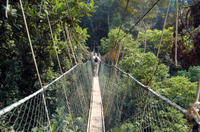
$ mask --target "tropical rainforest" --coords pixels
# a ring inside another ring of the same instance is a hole
[[[102,63],[106,63],[120,68],[134,77],[145,85],[150,87],[157,92],[186,109],[188,109],[195,101],[200,69],[200,0],[160,0],[151,11],[145,14],[154,4],[157,0],[30,0],[26,1],[24,0],[23,5],[39,71],[43,85],[47,84],[52,80],[59,76],[60,72],[56,54],[58,54],[63,72],[66,71],[76,64],[85,62],[90,59],[91,52],[96,52],[101,55]],[[1,109],[31,94],[39,89],[40,85],[33,61],[22,13],[19,1],[13,0],[1,0],[0,3],[0,109]],[[51,37],[49,23],[50,20],[53,35]],[[123,124],[119,127],[129,127],[129,126]],[[182,130],[188,130],[188,128],[184,128],[178,127]],[[176,119],[186,123],[179,117]],[[57,53],[55,51],[56,47]]]

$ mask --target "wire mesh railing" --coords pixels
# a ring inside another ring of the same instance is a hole
[[[180,132],[189,131],[189,125],[187,121],[184,116],[186,110],[172,102],[166,98],[160,95],[151,89],[145,86],[128,74],[115,67],[101,63],[99,73],[99,78],[102,96],[104,112],[105,126],[106,131],[123,131],[146,132]]]
[[[4,132],[14,131],[27,132],[31,131],[38,132],[49,131],[51,126],[51,130],[55,132],[68,131],[86,131],[87,127],[87,123],[90,103],[90,93],[92,85],[92,75],[93,77],[91,61],[83,64],[78,64],[55,80],[43,88],[46,90],[41,89],[27,97],[1,110],[0,111],[0,131]],[[42,93],[44,93],[50,118],[51,125],[50,127],[48,123],[47,116],[45,112],[45,108],[43,100]],[[66,91],[66,93],[63,92]]]

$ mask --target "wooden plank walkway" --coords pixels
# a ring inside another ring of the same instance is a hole
[[[91,92],[92,96],[91,98],[92,98],[90,106],[91,107],[90,112],[90,117],[89,121],[88,132],[104,132],[104,121],[103,112],[102,101],[100,88],[99,84],[99,80],[98,76],[95,76],[93,79],[93,83],[92,94]]]

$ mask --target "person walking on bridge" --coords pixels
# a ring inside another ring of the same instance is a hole
[[[102,61],[101,60],[97,55],[97,53],[95,53],[95,54],[92,59],[93,59],[94,65],[94,75],[97,76],[98,74],[98,63]]]

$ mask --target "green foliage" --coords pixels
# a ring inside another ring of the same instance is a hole
[[[159,45],[161,37],[162,31],[157,29],[153,29],[155,30],[148,30],[147,29],[146,34],[141,32],[138,33],[138,41],[143,42],[145,41],[145,35],[147,40],[149,43],[150,41],[150,45],[148,42],[147,47],[147,50],[150,51],[154,51],[154,47],[155,48],[157,49]],[[169,28],[164,30],[163,41],[162,39],[161,50],[161,54],[168,55],[172,54],[171,53],[174,40],[173,33],[173,27],[169,27]]]
[[[59,57],[61,61],[61,65],[65,71],[68,69],[75,63],[73,59],[72,53],[69,42],[67,40],[69,39],[64,30],[64,26],[67,26],[69,30],[73,48],[73,52],[79,53],[75,57],[79,58],[78,61],[81,62],[87,59],[85,51],[87,51],[85,44],[89,36],[86,28],[84,29],[79,26],[80,20],[86,15],[88,16],[95,11],[96,6],[94,5],[94,1],[86,2],[83,0],[72,0],[74,1],[66,0],[67,1],[59,0],[52,0],[48,1],[23,1],[23,5],[25,12],[32,42],[33,43],[33,47],[41,76],[44,84],[48,83],[51,80],[58,76],[59,69],[55,53],[55,49],[57,49]],[[2,108],[32,93],[40,88],[32,57],[26,32],[20,6],[19,1],[9,1],[8,14],[8,18],[5,18],[5,8],[0,8],[0,54],[1,52],[0,59],[1,63],[0,64],[0,108]],[[53,32],[53,36],[57,46],[54,46],[51,37],[49,25],[48,25],[46,12],[47,10],[51,24]],[[6,2],[2,1],[0,3],[0,7],[5,7]]]
[[[122,59],[120,63],[125,71],[129,72],[130,73],[135,77],[141,81],[143,83],[147,85],[151,79],[152,78],[152,74],[155,63],[156,57],[153,53],[150,52],[146,53],[137,52],[133,52],[132,53],[133,49],[130,49],[131,54],[130,55],[128,54]],[[166,65],[162,64],[158,64],[157,67],[157,71],[156,69],[155,75],[153,78],[153,80],[158,81],[162,81],[168,77],[169,76],[168,72],[168,68]]]
[[[62,68],[69,69],[74,63],[71,49],[73,48],[79,63],[87,59],[83,50],[88,48],[84,45],[90,36],[93,36],[88,42],[93,49],[92,45],[98,45],[101,38],[100,51],[104,54],[111,50],[117,50],[121,48],[120,61],[120,66],[143,83],[147,85],[151,79],[154,65],[156,59],[155,52],[158,46],[162,32],[160,29],[162,27],[160,23],[163,19],[163,13],[165,10],[158,8],[160,5],[146,17],[144,21],[148,26],[149,29],[154,26],[159,28],[158,29],[148,30],[145,33],[140,32],[147,28],[141,27],[139,34],[136,28],[131,34],[137,34],[139,40],[135,40],[132,35],[126,33],[118,28],[123,17],[127,20],[123,22],[122,29],[128,30],[134,23],[138,17],[142,15],[145,9],[144,5],[151,5],[152,1],[145,0],[143,1],[136,0],[130,1],[130,4],[126,12],[123,11],[127,4],[125,0],[97,1],[90,0],[90,2],[83,0],[58,0],[42,1],[23,1],[34,50],[36,54],[36,58],[44,85],[58,75],[58,66],[54,50],[57,49],[61,62]],[[20,7],[18,1],[10,1],[8,8],[8,19],[4,16],[5,8],[0,8],[0,67],[0,109],[23,97],[28,95],[39,88],[39,84],[34,67],[26,33],[24,26]],[[174,101],[187,109],[193,101],[197,84],[195,83],[198,79],[198,74],[200,71],[200,67],[190,67],[188,71],[177,71],[178,76],[169,78],[169,68],[160,62],[158,62],[156,71],[153,79],[152,88],[158,92]],[[163,40],[161,47],[161,55],[169,65],[170,60],[168,59],[171,54],[174,39],[173,34],[173,27],[165,29]],[[62,109],[56,109],[52,125],[53,130],[56,130],[60,123],[66,123],[65,128],[58,128],[64,131],[72,131],[71,124],[72,120],[71,115],[62,115]],[[186,120],[182,119],[183,115],[178,113],[175,109],[166,108],[168,112],[163,116],[170,117],[173,115],[173,119],[180,123],[174,125],[176,130],[184,131],[188,127],[179,124],[185,124]],[[114,128],[113,131],[133,131],[137,124],[132,122],[123,124],[118,128]],[[52,26],[53,36],[57,46],[54,46],[49,33],[49,24],[48,26],[45,10],[48,11],[49,16]],[[74,121],[80,128],[76,126],[76,131],[83,131],[84,126],[82,117],[77,117]],[[189,33],[183,37],[188,50],[193,48],[193,43],[189,38]],[[89,28],[89,32],[80,26],[81,20],[86,19],[85,15],[88,19],[84,21]],[[135,102],[129,95],[129,101],[123,106],[133,107]],[[145,40],[145,34],[147,39],[147,53],[143,52],[142,44]],[[65,39],[64,35],[67,36],[64,30],[64,26],[68,27],[70,34],[70,38]],[[124,81],[124,85],[118,88],[121,94],[127,90]],[[162,7],[166,7],[167,0],[161,2]],[[163,128],[163,131],[171,131],[175,128]],[[5,2],[1,0],[0,6],[4,7]],[[69,39],[72,39],[72,47],[70,46]],[[95,15],[96,4],[99,6]],[[102,38],[106,36],[110,28],[107,38]],[[12,127],[5,131],[13,130]],[[162,114],[162,110],[157,113]],[[37,127],[32,131],[37,131]],[[94,14],[92,18],[88,17]],[[155,24],[148,24],[152,22]],[[172,14],[169,15],[173,18]],[[128,35],[124,38],[122,37]]]
[[[126,42],[127,41],[127,37],[126,39],[123,39],[124,34],[125,35],[127,34],[125,33],[121,30],[120,31],[117,27],[117,29],[113,29],[108,33],[108,37],[106,38],[102,38],[101,40],[101,44],[100,48],[101,52],[105,54],[106,53],[111,50],[117,50],[119,47],[119,42],[122,43],[123,46]],[[123,40],[121,41],[122,38]]]
[[[132,75],[137,79],[143,83],[143,84],[148,85],[151,79],[152,78],[152,86],[151,86],[154,90],[168,98],[179,105],[185,108],[189,108],[189,107],[194,101],[197,84],[192,82],[187,78],[180,76],[170,78],[169,73],[169,68],[158,59],[155,75],[152,77],[153,68],[154,68],[156,57],[154,53],[150,52],[144,52],[140,42],[143,42],[145,37],[143,33],[139,33],[138,40],[130,39],[131,35],[125,39],[130,40],[123,44],[123,48],[122,48],[120,61],[119,63],[121,68]],[[189,129],[187,125],[187,120],[183,118],[183,114],[178,113],[175,109],[168,108],[167,112],[157,111],[160,112],[160,116],[165,116],[170,119],[172,118],[177,122],[173,128],[167,127],[163,127],[161,131],[173,131],[177,130],[184,131],[185,129]],[[171,50],[173,43],[171,40],[173,39],[173,28],[169,28],[165,30],[163,42],[161,46],[161,55],[165,56],[169,56],[171,54]],[[153,45],[153,47],[148,47],[148,51],[152,51],[152,48],[157,48],[160,41],[160,38],[162,31],[158,30],[148,30],[146,36],[147,34],[147,41]],[[101,43],[104,51],[108,51],[114,49],[118,46],[112,46],[116,43],[112,43],[119,38],[116,37],[117,31],[111,30],[109,34],[107,39],[104,38]],[[124,123],[119,127],[113,128],[113,131],[122,131],[126,132],[131,131],[135,131],[136,125],[137,127],[137,122],[133,121],[134,122]],[[131,100],[131,97],[129,97],[129,101],[127,101],[125,107],[134,109],[134,100]],[[191,72],[194,73],[198,71],[197,68],[191,68]],[[126,91],[122,85],[119,91]],[[158,130],[157,129],[155,124],[155,129],[152,125],[152,129]],[[169,121],[164,123],[170,123]],[[183,123],[185,125],[179,125]],[[165,115],[161,114],[165,113]]]
[[[200,66],[192,66],[190,67],[189,67],[188,71],[184,70],[181,70],[176,73],[176,75],[181,76],[183,76],[189,78],[191,82],[197,82],[199,77],[200,70]]]
[[[107,131],[112,132],[112,131],[117,132],[149,131],[161,132],[159,131],[181,132],[189,129],[189,126],[186,119],[185,119],[183,114],[175,109],[167,103],[153,94],[149,91],[144,88],[126,75],[118,71],[113,67],[109,66],[103,63],[101,66],[99,77],[103,93],[103,100],[104,108],[105,120]],[[153,88],[157,89],[157,91],[161,89],[161,87],[155,87],[155,85],[152,85]]]
[[[181,76],[175,76],[177,77],[172,77],[165,80],[161,83],[156,83],[155,81],[152,87],[159,93],[165,96],[171,100],[171,101],[175,102],[181,106],[185,108],[189,108],[189,107],[193,102],[194,104],[197,86],[197,83],[195,82],[190,82],[188,78]]]
[[[90,46],[93,51],[94,46],[100,45],[100,40],[104,37],[106,37],[108,33],[111,29],[118,28],[122,22],[122,29],[125,31],[129,31],[131,27],[135,24],[139,17],[141,17],[147,10],[147,9],[151,7],[155,1],[143,0],[144,1],[138,0],[131,0],[129,1],[127,9],[126,10],[127,0],[108,0],[110,1],[102,0],[96,0],[95,3],[98,7],[92,17],[85,17],[81,24],[83,28],[84,27],[87,27],[91,36],[91,37],[88,41],[89,48]],[[167,6],[169,1],[160,1],[151,12],[147,15],[143,21],[145,24],[145,26],[135,27],[131,33],[135,36],[137,36],[137,32],[142,30],[143,31],[146,29],[150,29],[154,28],[161,29],[163,25],[164,15],[166,12]],[[170,12],[170,20],[167,22],[171,25],[172,25],[174,21],[175,11],[175,7],[173,4],[176,2],[171,2],[171,8],[172,12]]]
[[[73,131],[72,125],[73,121],[72,123],[72,118],[70,114],[66,115],[63,115],[64,111],[64,106],[58,109],[57,107],[56,112],[54,115],[53,113],[53,117],[51,121],[51,127],[53,131]]]
[[[156,57],[155,54],[154,54],[150,52],[144,53],[141,48],[138,48],[139,45],[142,45],[138,42],[143,42],[145,38],[145,34],[140,32],[139,31],[138,37],[138,41],[134,41],[132,40],[129,45],[133,45],[132,46],[128,46],[123,49],[125,49],[124,54],[125,54],[123,59],[121,60],[121,64],[124,69],[125,70],[133,75],[142,82],[147,85],[151,79],[152,77],[153,68],[155,64]],[[173,37],[172,34],[172,28],[168,28],[170,29],[165,30],[162,47],[161,48],[161,53],[169,55],[170,53],[168,52],[171,52],[170,45],[172,46],[172,42],[170,38]],[[159,82],[165,80],[169,75],[168,73],[169,69],[166,65],[158,63],[157,66],[157,67],[154,78],[152,79]],[[162,31],[158,30],[147,30],[146,35],[147,39],[150,43],[155,44],[155,47],[159,44]],[[148,47],[148,51],[151,51],[153,47]],[[151,46],[153,45],[149,45],[147,46]]]
[[[189,126],[185,125],[187,124],[187,120],[182,118],[184,118],[184,115],[179,112],[176,112],[178,111],[170,107],[169,107],[165,109],[169,110],[167,111],[169,112],[159,111],[158,112],[160,117],[171,118],[173,118],[173,121],[176,123],[171,127],[165,127],[171,122],[167,122],[163,120],[158,120],[160,121],[158,122],[163,122],[164,124],[165,125],[161,128],[160,129],[157,125],[156,127],[157,124],[151,124],[151,126],[150,126],[152,131],[157,132],[163,131],[164,132],[164,131],[177,132],[187,131],[189,130]],[[142,130],[138,128],[138,126],[139,124],[136,122],[127,122],[129,123],[125,123],[120,126],[121,127],[116,127],[111,130],[114,132],[127,132],[140,131]],[[159,119],[159,117],[157,118]],[[164,113],[166,114],[163,114]]]

